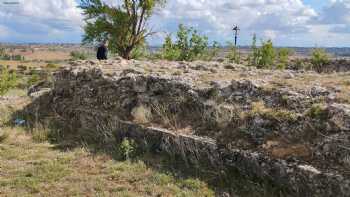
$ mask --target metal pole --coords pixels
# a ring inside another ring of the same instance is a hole
[[[237,30],[235,33],[235,46],[237,46]]]
[[[236,24],[233,29],[235,34],[235,47],[237,46],[238,34],[239,29],[240,30],[238,26]]]

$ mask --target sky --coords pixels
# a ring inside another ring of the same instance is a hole
[[[232,28],[235,23],[240,27],[239,45],[250,45],[254,32],[260,40],[272,39],[276,46],[317,47],[350,47],[350,0],[214,0],[168,0],[166,5],[162,8],[158,8],[147,25],[158,33],[147,40],[150,45],[159,45],[163,42],[164,36],[168,33],[174,34],[181,23],[198,29],[201,34],[208,36],[210,42],[217,41],[223,44],[234,39]],[[79,7],[79,0],[0,0],[0,42],[27,43],[78,43],[82,40],[84,22]],[[107,3],[114,3],[121,0],[103,0]]]

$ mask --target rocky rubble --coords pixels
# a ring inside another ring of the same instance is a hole
[[[287,188],[289,196],[350,196],[349,136],[350,124],[350,105],[337,97],[341,93],[346,94],[347,83],[343,82],[349,74],[344,72],[338,84],[329,84],[330,79],[334,79],[333,75],[322,75],[311,72],[257,70],[239,65],[211,62],[196,62],[192,63],[159,61],[155,62],[129,61],[119,59],[101,62],[93,61],[81,61],[73,62],[55,75],[52,91],[37,86],[31,90],[30,95],[40,95],[26,111],[40,116],[44,122],[45,117],[57,117],[68,126],[71,133],[83,132],[103,144],[108,144],[113,136],[120,140],[126,137],[134,139],[138,144],[155,152],[160,151],[180,158],[189,165],[207,165],[212,169],[222,169],[228,176],[233,168],[250,180],[267,180],[280,187]],[[309,77],[316,79],[310,83]]]

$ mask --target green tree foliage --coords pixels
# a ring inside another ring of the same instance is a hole
[[[317,72],[321,72],[324,65],[326,65],[329,61],[329,56],[325,50],[323,49],[314,49],[312,52],[311,62],[313,66],[313,67]]]
[[[123,58],[130,59],[133,50],[137,47],[145,43],[145,38],[151,35],[153,33],[147,29],[146,24],[148,20],[151,16],[156,6],[163,4],[166,0],[118,0],[118,6],[110,6],[100,0],[82,0],[79,7],[83,10],[83,14],[85,17],[86,26],[84,27],[85,33],[83,40],[83,43],[94,43],[109,40],[108,46],[111,52],[117,53],[123,57]]]
[[[193,28],[188,28],[181,24],[180,23],[179,28],[177,33],[176,40],[177,41],[173,42],[170,34],[165,38],[165,42],[162,48],[162,58],[170,60],[176,60],[183,61],[181,60],[190,61],[194,61],[192,60],[207,58],[210,52],[208,45],[208,38],[199,34],[198,31]],[[213,48],[215,51],[219,47],[217,43],[213,43]]]
[[[226,58],[228,58],[229,61],[238,64],[240,63],[240,54],[236,47],[232,42],[228,42],[229,52]]]
[[[176,46],[173,42],[170,34],[168,34],[165,39],[165,41],[162,47],[161,55],[163,59],[172,60],[179,60],[180,58],[180,49],[178,49],[177,44]]]
[[[0,95],[4,95],[7,92],[12,88],[16,87],[17,83],[17,78],[15,73],[10,73],[7,68],[3,68],[1,71],[0,78]]]

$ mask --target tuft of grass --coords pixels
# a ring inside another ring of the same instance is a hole
[[[327,106],[320,104],[315,104],[306,112],[306,116],[307,115],[312,118],[314,119],[323,120],[327,120],[329,115],[328,113]]]
[[[152,117],[152,114],[150,109],[142,105],[137,107],[136,107],[132,110],[131,114],[133,117],[135,122],[142,124],[147,123],[149,123]]]
[[[284,121],[291,122],[295,122],[297,119],[297,114],[291,111],[285,110],[283,109],[267,108],[263,102],[254,102],[256,103],[252,103],[252,110],[250,111],[248,115],[251,116],[261,116],[271,120],[275,120],[279,122],[286,122]]]
[[[159,118],[160,118],[161,124],[165,126],[166,127],[171,128],[171,129],[176,131],[179,130],[179,125],[178,120],[176,114],[170,112],[168,106],[163,104],[156,104],[152,105],[152,111],[154,111],[156,116]]]
[[[7,140],[9,137],[9,133],[4,131],[1,131],[0,129],[0,143],[6,142],[4,141]]]
[[[45,68],[46,69],[50,71],[55,70],[57,70],[60,66],[58,64],[52,63],[48,63]]]
[[[46,142],[50,139],[49,138],[50,133],[48,129],[35,128],[32,132],[32,138],[34,142],[41,143]]]

